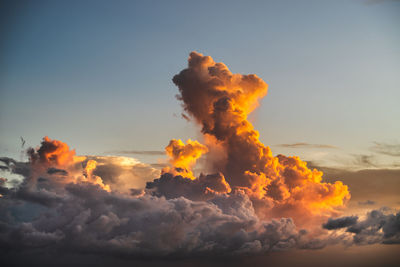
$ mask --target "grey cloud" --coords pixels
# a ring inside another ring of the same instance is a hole
[[[68,175],[68,172],[62,169],[53,168],[52,166],[52,168],[48,168],[47,173],[50,174],[55,174],[64,175],[64,176]]]
[[[222,174],[200,175],[195,181],[166,173],[146,185],[147,189],[134,189],[126,193],[115,191],[107,192],[97,185],[81,182],[58,185],[50,181],[57,178],[48,174],[48,168],[44,168],[42,177],[33,181],[27,176],[17,187],[9,189],[4,187],[5,179],[0,179],[0,188],[3,196],[0,200],[0,247],[14,253],[36,251],[47,254],[71,252],[80,254],[105,255],[135,259],[206,256],[260,255],[268,252],[286,250],[294,248],[307,249],[319,249],[331,244],[341,242],[340,238],[327,236],[311,237],[306,230],[298,229],[291,218],[265,220],[258,218],[250,198],[240,190],[230,191]],[[354,219],[342,218],[329,220],[330,228],[346,227],[348,234],[354,235],[354,245],[381,241],[388,244],[398,242],[397,218],[381,214],[369,216],[373,219],[350,224]],[[115,178],[121,175],[116,158],[98,157],[99,166],[98,175],[103,175],[105,181],[119,183]],[[24,166],[28,175],[31,173],[29,163],[21,163],[7,159],[11,171],[17,171],[16,166]],[[382,220],[386,222],[381,224],[384,234],[380,235],[378,230],[371,238],[368,225],[375,225]],[[146,167],[137,162],[133,165],[124,166],[131,171],[138,164],[144,173],[137,172],[139,176],[144,175]],[[68,172],[67,176],[75,174]]]
[[[0,164],[0,170],[7,170],[10,169],[6,166],[1,166]]]
[[[193,200],[204,200],[209,199],[215,196],[215,194],[225,193],[229,193],[231,189],[225,180],[222,174],[200,175],[198,179],[193,180],[181,177],[182,176],[174,176],[169,173],[164,173],[160,178],[153,181],[147,183],[146,188],[151,190],[152,194],[159,196],[163,196],[169,199],[183,196],[184,197]]]
[[[182,257],[197,255],[232,255],[246,253],[260,253],[297,247],[312,247],[304,237],[305,233],[297,230],[293,220],[284,218],[276,220],[264,221],[258,218],[247,195],[239,191],[228,193],[222,174],[201,176],[196,180],[181,181],[178,177],[171,177],[164,175],[152,183],[153,188],[146,191],[135,189],[128,194],[104,191],[100,186],[83,182],[71,183],[63,185],[51,183],[52,176],[31,181],[28,176],[17,187],[10,189],[4,188],[5,178],[0,181],[1,192],[6,192],[0,202],[0,246],[8,251],[42,251],[48,253],[68,251],[78,253],[85,253],[120,256],[134,258],[153,257],[160,258],[173,256]],[[7,160],[9,164],[18,165],[17,161]],[[21,220],[28,209],[31,214]],[[43,175],[47,174],[49,168],[45,168]],[[169,191],[176,194],[166,196]],[[108,161],[103,158],[102,165]],[[171,183],[172,187],[168,187],[166,183]],[[193,194],[183,194],[187,191]]]
[[[11,158],[5,157],[1,157],[0,160],[1,163],[2,161],[5,165],[6,166],[2,166],[2,170],[6,170],[13,173],[21,175],[25,177],[29,175],[30,171],[30,168],[28,163],[26,162],[19,162]]]
[[[0,161],[4,163],[5,164],[7,165],[5,166],[11,166],[9,165],[14,164],[17,162],[13,159],[8,157],[0,157]]]
[[[349,221],[348,217],[344,217],[332,220],[335,221],[342,221],[340,222],[348,221],[348,224],[344,223],[341,227],[336,227],[328,228],[324,226],[326,229],[333,230],[341,228],[346,228],[346,231],[353,234],[353,243],[361,245],[370,244],[380,243],[385,244],[400,244],[400,212],[396,214],[386,214],[384,209],[379,210],[373,210],[369,212],[364,220],[356,221],[353,220]]]
[[[14,192],[13,190],[13,196],[17,199],[23,200],[28,202],[40,204],[44,206],[52,206],[56,204],[61,200],[61,196],[54,192],[47,190],[43,188],[39,188],[38,190],[32,190],[28,188],[22,187],[19,188],[19,189]]]
[[[255,252],[289,248],[297,245],[298,235],[296,228],[291,219],[273,220],[269,222],[260,222],[253,212],[242,212],[248,210],[246,206],[241,209],[241,205],[249,205],[250,201],[245,196],[221,198],[214,202],[203,201],[195,202],[183,197],[168,200],[163,198],[147,195],[137,198],[109,193],[96,186],[88,184],[71,184],[66,187],[66,194],[58,206],[53,208],[48,208],[45,212],[38,214],[37,219],[27,223],[11,224],[3,221],[3,229],[0,234],[0,242],[7,247],[19,247],[29,249],[42,249],[49,246],[56,250],[66,249],[78,252],[85,253],[138,256],[148,256],[161,257],[173,254],[183,255],[192,254],[241,253],[256,245],[259,249]]]
[[[330,230],[344,228],[355,224],[356,222],[357,224],[358,217],[356,216],[350,216],[346,217],[342,217],[337,219],[333,219],[331,218],[326,222],[328,223],[323,224],[323,228]]]

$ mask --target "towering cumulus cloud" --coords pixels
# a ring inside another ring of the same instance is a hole
[[[212,58],[192,51],[189,58],[188,67],[173,78],[173,82],[178,86],[180,93],[179,98],[183,103],[184,110],[200,124],[209,150],[220,156],[210,154],[207,160],[213,171],[222,173],[232,189],[242,190],[250,197],[258,214],[261,218],[286,217],[294,218],[298,224],[302,224],[305,218],[309,221],[310,216],[317,217],[337,213],[337,208],[341,208],[350,197],[348,188],[339,181],[333,184],[322,182],[322,172],[308,169],[306,163],[295,157],[273,156],[270,149],[259,141],[259,134],[247,119],[248,115],[259,105],[259,100],[267,94],[268,85],[261,79],[255,75],[232,74],[224,63],[215,63]]]
[[[371,213],[365,221],[358,221],[358,217],[334,218],[350,197],[348,188],[340,182],[330,183],[323,182],[322,172],[309,169],[306,163],[295,157],[273,156],[270,149],[259,141],[259,134],[246,118],[259,104],[259,100],[267,94],[267,84],[255,75],[232,74],[224,64],[214,62],[212,58],[191,52],[188,67],[174,77],[173,81],[178,87],[185,112],[201,125],[204,138],[204,144],[189,139],[186,143],[173,139],[165,149],[170,165],[159,171],[128,157],[78,156],[65,143],[45,137],[39,147],[28,149],[29,162],[19,162],[9,158],[0,158],[1,170],[22,176],[19,181],[0,178],[0,257],[8,253],[54,253],[75,252],[140,258],[173,256],[177,257],[197,255],[228,255],[246,253],[262,253],[290,248],[321,248],[328,244],[349,241],[351,236],[363,241],[352,243],[377,242],[397,243],[399,238],[398,217],[379,212]],[[201,174],[195,166],[196,161],[203,156]],[[376,230],[373,238],[368,237],[369,229],[372,225]],[[379,221],[385,221],[383,228],[384,234],[379,234]],[[331,231],[347,229],[346,233],[337,234]]]

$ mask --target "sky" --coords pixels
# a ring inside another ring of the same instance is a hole
[[[133,263],[145,266],[187,264],[217,266],[229,258],[231,266],[260,265],[264,262],[286,266],[328,266],[327,259],[337,259],[341,266],[396,266],[400,240],[399,223],[400,198],[397,189],[400,185],[400,16],[400,0],[277,1],[18,1],[1,1],[0,8],[0,220],[3,229],[0,233],[0,256],[9,258],[8,264],[23,266],[31,261],[40,264],[74,264],[78,266],[101,261],[103,265],[127,266]]]
[[[96,154],[122,150],[162,150],[173,136],[186,139],[194,136],[197,130],[180,116],[181,110],[175,97],[177,90],[170,80],[184,65],[189,52],[197,51],[227,64],[234,73],[255,73],[269,84],[269,92],[252,118],[264,142],[272,147],[274,153],[302,154],[307,160],[326,159],[325,164],[334,164],[337,157],[356,154],[374,154],[369,150],[375,143],[399,144],[400,125],[396,119],[400,117],[399,99],[400,35],[398,14],[400,5],[397,1],[355,1],[252,1],[246,5],[239,1],[198,2],[190,1],[119,1],[115,4],[104,1],[4,1],[2,9],[2,29],[0,82],[1,90],[0,123],[1,131],[0,148],[3,154],[19,155],[20,135],[33,147],[45,135],[63,140],[74,146],[79,154]],[[332,145],[338,149],[308,149],[304,147],[287,149],[274,145],[300,143]],[[379,164],[395,164],[393,158],[379,157]]]

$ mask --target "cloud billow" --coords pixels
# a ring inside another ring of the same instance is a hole
[[[189,56],[188,67],[172,78],[178,87],[184,110],[195,122],[201,125],[205,144],[190,139],[185,142],[173,138],[165,149],[170,163],[160,171],[129,157],[79,156],[63,142],[44,137],[39,147],[28,149],[29,162],[21,162],[8,158],[1,158],[2,170],[21,176],[21,181],[12,187],[7,179],[0,179],[0,245],[4,252],[11,251],[36,251],[50,253],[68,251],[72,252],[140,258],[186,257],[196,255],[227,255],[260,254],[272,251],[296,248],[305,249],[318,249],[330,244],[345,242],[345,238],[354,235],[354,244],[377,242],[396,243],[398,239],[398,215],[387,215],[372,211],[368,220],[359,221],[356,217],[330,218],[337,216],[350,198],[349,188],[340,181],[328,182],[323,180],[321,171],[309,168],[306,163],[297,157],[273,156],[271,150],[259,140],[259,134],[246,118],[259,104],[259,100],[267,94],[267,84],[255,75],[232,74],[225,65],[199,53],[193,52]],[[205,173],[195,174],[193,170],[196,163],[202,156],[206,164]],[[347,229],[346,236],[330,235],[328,230]],[[373,233],[374,239],[369,237],[368,226],[378,230]],[[321,233],[321,224],[326,221],[324,229]],[[384,234],[380,235],[379,229],[383,229]]]
[[[326,229],[330,230],[343,229],[347,232],[350,233],[353,240],[352,244],[362,245],[379,243],[386,244],[400,244],[400,213],[391,214],[385,213],[384,209],[379,210],[373,210],[368,212],[366,218],[359,221],[357,216],[343,217],[328,220],[323,226]]]

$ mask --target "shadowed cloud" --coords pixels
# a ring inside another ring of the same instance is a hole
[[[352,235],[353,243],[362,245],[379,243],[388,244],[400,244],[400,212],[395,214],[387,214],[385,207],[378,210],[373,210],[368,212],[366,218],[362,220],[358,220],[358,217],[354,216],[348,217],[343,217],[335,219],[329,219],[327,223],[323,224],[323,228],[330,230],[334,230],[344,228],[346,228],[346,231]]]
[[[348,217],[342,217],[337,219],[333,219],[331,218],[326,222],[328,223],[323,224],[323,228],[330,230],[343,228],[346,227],[353,225],[356,223],[357,223],[358,217],[356,216],[350,216]]]
[[[47,171],[48,174],[57,174],[64,175],[68,175],[68,172],[64,170],[55,168],[49,168]]]

